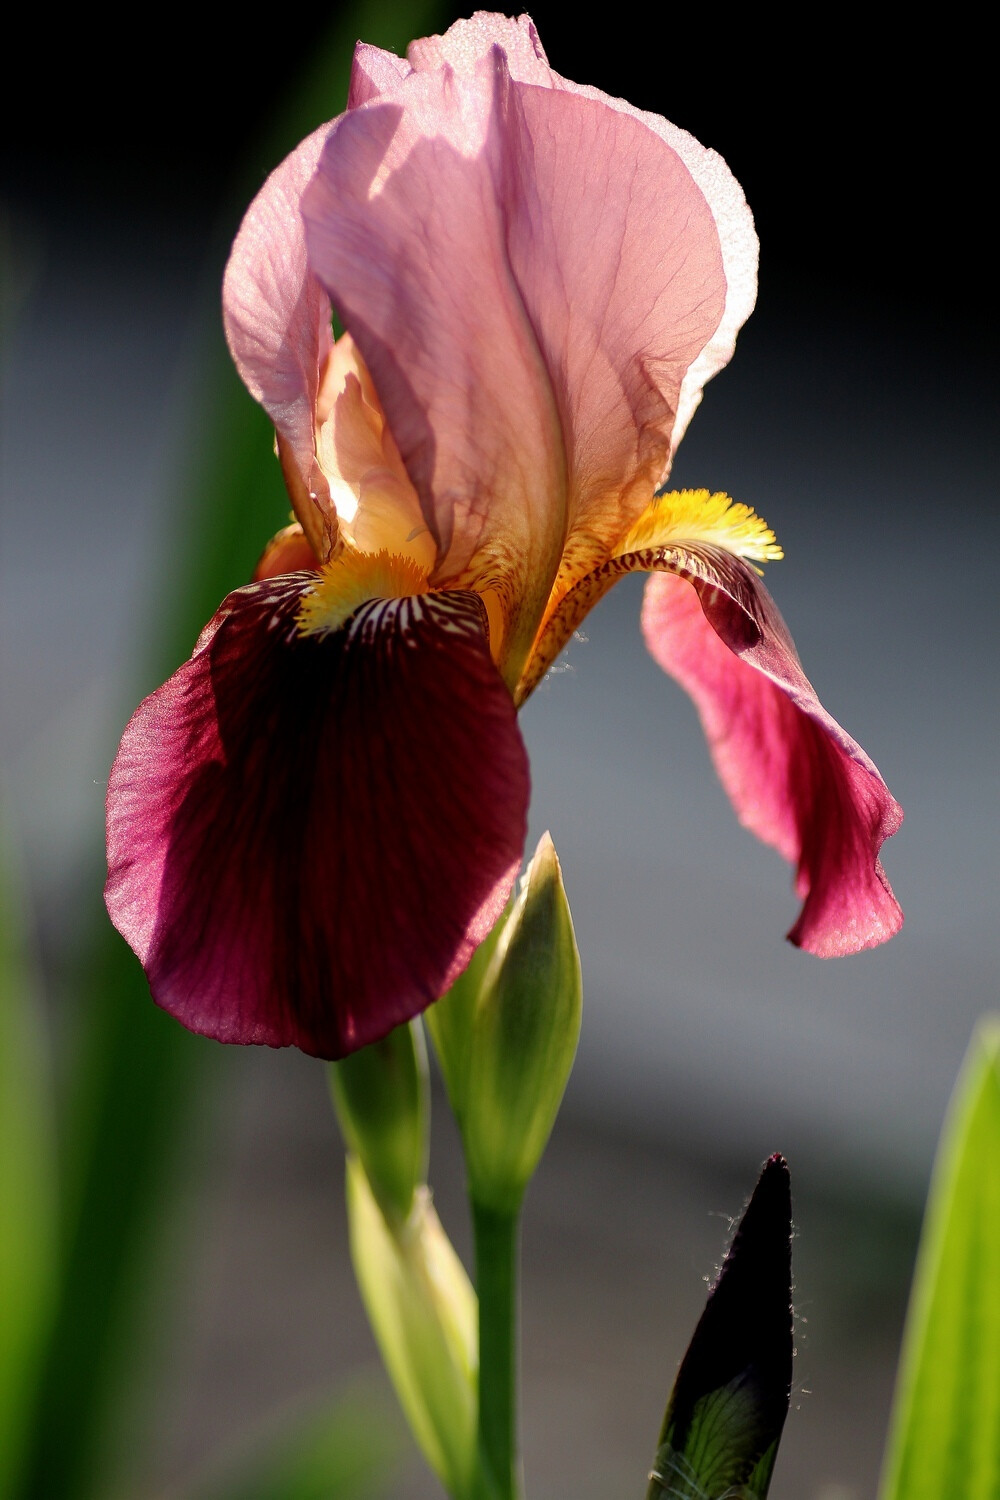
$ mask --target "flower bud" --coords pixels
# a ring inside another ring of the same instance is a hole
[[[477,1302],[467,1275],[441,1225],[426,1187],[418,1188],[408,1220],[394,1230],[379,1209],[360,1160],[349,1155],[347,1165],[347,1196],[352,1260],[364,1303],[385,1363],[414,1436],[448,1493],[457,1500],[469,1500],[474,1490],[478,1388]]]
[[[462,1124],[471,1196],[477,1204],[504,1214],[516,1211],[545,1147],[568,1080],[579,1037],[582,1001],[580,960],[558,859],[547,832],[540,842],[484,976],[471,1028],[466,1097]]]
[[[497,946],[514,906],[515,898],[513,893],[504,910],[485,939],[476,949],[467,967],[445,994],[424,1013],[453,1113],[461,1128],[464,1117],[468,1086],[469,1058],[475,1014],[484,980]]]
[[[409,1218],[416,1190],[426,1179],[429,1126],[429,1099],[426,1043],[418,1020],[397,1027],[385,1037],[333,1064],[329,1071],[331,1093],[347,1149],[359,1157],[375,1197],[386,1218],[394,1223]]]
[[[647,1500],[667,1500],[678,1495],[732,1496],[732,1500],[765,1500],[789,1403],[793,1357],[793,1319],[791,1303],[791,1205],[788,1167],[777,1153],[767,1161],[682,1362],[669,1399],[647,1492]]]

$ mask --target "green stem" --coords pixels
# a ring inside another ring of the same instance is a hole
[[[517,1444],[517,1288],[519,1212],[508,1213],[488,1208],[473,1201],[472,1206],[479,1313],[479,1414],[478,1429],[480,1457],[494,1500],[518,1500],[520,1486]]]

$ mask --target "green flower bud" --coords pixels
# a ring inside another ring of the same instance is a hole
[[[484,979],[508,919],[513,909],[515,898],[512,894],[505,909],[486,938],[476,949],[467,967],[446,993],[423,1014],[431,1036],[453,1113],[460,1126],[463,1120],[468,1088],[469,1055],[475,1014]]]
[[[429,1097],[426,1043],[418,1020],[399,1026],[382,1039],[331,1065],[329,1072],[331,1093],[347,1149],[359,1157],[378,1204],[389,1221],[405,1221],[412,1211],[415,1191],[426,1179],[429,1130]]]
[[[457,1500],[472,1500],[477,1469],[478,1348],[476,1297],[466,1273],[438,1219],[426,1186],[417,1190],[409,1219],[393,1231],[377,1204],[360,1161],[352,1155],[347,1162],[347,1194],[351,1253],[358,1285],[385,1364],[415,1438],[449,1494]]]
[[[558,859],[549,834],[541,839],[484,976],[473,1019],[469,1045],[467,1086],[462,1123],[471,1198],[478,1204],[503,1214],[516,1211],[545,1147],[569,1077],[579,1037],[582,1001],[580,960]]]

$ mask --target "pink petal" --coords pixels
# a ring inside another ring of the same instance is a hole
[[[717,329],[684,378],[670,450],[674,452],[700,399],[703,385],[727,363],[733,352],[736,336],[752,310],[756,299],[758,247],[752,216],[740,186],[721,156],[669,121],[587,85],[577,84],[552,71],[533,22],[526,14],[516,19],[481,11],[469,19],[456,21],[443,37],[434,37],[411,43],[407,58],[417,70],[447,63],[460,72],[470,72],[495,44],[503,48],[513,80],[576,93],[635,118],[660,137],[682,160],[709,205],[719,235],[726,288],[725,309]]]
[[[510,155],[503,132],[490,144],[494,86],[492,76],[448,86],[442,72],[415,74],[399,87],[393,105],[375,103],[346,117],[303,204],[312,263],[334,296],[339,314],[360,348],[438,549],[440,579],[460,577],[478,549],[495,552],[498,571],[508,577],[524,568],[535,596],[524,605],[529,617],[537,613],[557,566],[563,538],[566,486],[560,429],[548,375],[505,253],[505,218],[493,180]],[[376,175],[381,189],[369,194]]]
[[[641,121],[584,95],[511,82],[505,55],[496,48],[467,74],[443,68],[415,73],[401,82],[390,103],[374,103],[339,120],[303,202],[310,258],[362,352],[439,549],[438,580],[495,575],[510,583],[520,609],[511,631],[525,654],[566,545],[584,572],[640,511],[666,468],[685,376],[719,326],[727,296],[718,236],[707,202],[677,153]]]
[[[656,573],[647,584],[641,623],[652,656],[693,696],[718,773],[742,823],[797,866],[796,890],[805,903],[788,939],[820,957],[836,956],[875,946],[897,933],[904,920],[877,856],[884,839],[899,829],[903,815],[870,759],[823,708],[805,676],[785,624],[762,584],[746,565],[713,552],[714,582]]]
[[[459,73],[472,74],[481,60],[487,57],[496,45],[505,53],[510,76],[516,81],[552,88],[557,77],[550,68],[534,24],[526,14],[515,19],[504,15],[479,11],[469,18],[455,21],[445,34],[412,41],[407,50],[407,60],[415,70],[424,71],[449,66]]]
[[[251,394],[269,413],[291,461],[290,489],[297,481],[307,505],[310,498],[324,510],[329,508],[328,490],[315,458],[314,413],[322,369],[332,345],[329,297],[307,266],[304,228],[298,206],[303,192],[313,175],[331,125],[324,125],[310,135],[273,171],[247,211],[234,242],[224,276],[223,311],[227,342],[239,373]]]
[[[704,385],[727,364],[734,351],[736,338],[756,303],[759,247],[752,216],[741,187],[722,157],[670,121],[588,86],[580,86],[553,73],[556,86],[599,101],[644,124],[675,152],[708,205],[718,237],[725,291],[724,309],[713,334],[684,374],[670,444],[671,459],[700,401]],[[669,473],[669,463],[656,482],[661,485]]]
[[[288,573],[318,570],[319,564],[314,552],[300,525],[294,524],[282,529],[266,546],[254,570],[253,581],[259,582]]]
[[[125,732],[108,787],[108,906],[113,921],[143,961],[155,1000],[192,1030],[229,1042],[295,1045],[316,1056],[337,1057],[378,1038],[437,998],[461,970],[502,909],[520,864],[529,791],[527,762],[511,699],[489,657],[481,601],[466,592],[367,603],[336,634],[303,637],[294,620],[311,579],[299,573],[231,593],[201,638],[193,658],[139,707]]]
[[[352,110],[384,94],[391,93],[401,80],[411,73],[410,64],[392,53],[364,42],[358,42],[354,52],[348,99],[348,110]]]

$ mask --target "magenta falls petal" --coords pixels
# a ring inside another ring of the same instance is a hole
[[[802,910],[788,937],[794,943],[824,958],[851,953],[882,943],[899,930],[903,918],[879,859],[880,846],[902,823],[902,812],[869,757],[823,708],[804,673],[783,620],[760,581],[746,565],[730,559],[730,568],[742,574],[744,609],[734,611],[732,592],[710,585],[694,588],[682,578],[659,573],[647,583],[642,622],[647,643],[656,661],[689,692],[698,709],[717,771],[741,821],[794,865]],[[747,631],[751,613],[758,629]]]

